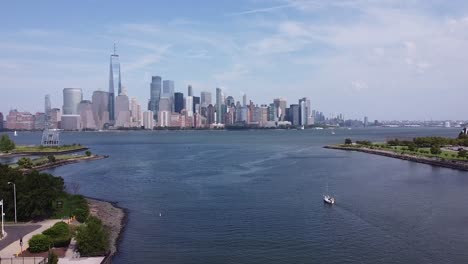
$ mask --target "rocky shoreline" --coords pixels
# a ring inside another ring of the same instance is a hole
[[[426,164],[434,166],[442,167],[464,171],[468,171],[468,162],[458,161],[454,161],[444,160],[436,158],[431,158],[411,155],[409,154],[401,154],[390,151],[383,150],[379,150],[362,147],[345,146],[347,147],[336,145],[328,145],[323,148],[332,149],[342,150],[349,151],[354,151],[384,156],[404,160]]]
[[[93,198],[85,197],[88,202],[90,210],[90,214],[99,218],[102,222],[109,230],[110,256],[113,256],[118,250],[118,245],[120,241],[123,230],[126,224],[127,218],[127,213],[125,209],[118,206],[116,202],[111,202]]]

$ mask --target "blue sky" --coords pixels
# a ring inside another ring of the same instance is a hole
[[[270,103],[274,97],[285,97],[290,105],[305,95],[310,98],[313,108],[332,114],[344,113],[345,117],[362,118],[365,114],[371,119],[468,119],[462,110],[468,94],[468,1],[409,0],[405,1],[382,0],[378,1],[363,0],[323,1],[297,0],[181,1],[4,1],[0,10],[0,111],[5,113],[12,108],[34,112],[43,110],[43,96],[50,93],[53,106],[61,108],[63,87],[81,87],[88,100],[95,89],[108,90],[109,58],[115,41],[121,59],[122,81],[131,97],[136,97],[145,109],[149,95],[149,83],[153,74],[175,81],[176,90],[186,92],[187,85],[192,84],[196,93],[221,87],[238,101],[244,91],[256,104]]]

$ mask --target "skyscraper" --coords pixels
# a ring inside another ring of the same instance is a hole
[[[186,99],[186,104],[185,102],[186,107],[186,111],[188,116],[190,117],[193,116],[194,105],[193,102],[193,96],[187,96]]]
[[[193,96],[193,89],[191,85],[188,85],[188,96]]]
[[[140,105],[135,97],[132,97],[130,101],[130,111],[131,117],[132,127],[137,126],[135,127],[140,127],[141,125],[141,118],[142,120],[141,114],[142,116],[141,109],[141,105]]]
[[[224,123],[224,112],[223,110],[225,106],[223,100],[223,96],[222,91],[220,88],[216,88],[216,122],[219,123]]]
[[[287,103],[285,99],[281,98],[276,98],[275,100],[274,98],[274,103],[276,110],[276,115],[278,118],[278,120],[283,121],[285,120],[286,110]]]
[[[200,110],[200,97],[194,96],[193,97],[193,113],[197,113],[198,112],[199,114]]]
[[[92,102],[88,100],[84,100],[82,101],[81,101],[78,107],[79,114],[81,118],[80,117],[81,123],[81,129],[88,130],[93,130],[97,128],[93,114],[93,111]]]
[[[212,103],[212,97],[211,92],[206,91],[202,91],[201,94],[201,105],[202,107],[206,107],[210,104]]]
[[[307,113],[307,98],[305,97],[299,100],[299,121],[301,126],[303,126],[307,125],[308,118]]]
[[[104,91],[94,91],[92,97],[92,104],[93,114],[97,128],[102,129],[103,128],[105,124],[109,122],[109,109],[108,105],[109,101],[109,93]]]
[[[152,76],[152,81],[150,85],[150,95],[149,110],[153,112],[154,117],[157,121],[157,113],[159,109],[159,102],[161,95],[161,89],[162,83],[161,85],[162,80],[160,76]]]
[[[45,98],[45,104],[44,113],[47,115],[49,115],[49,113],[51,109],[51,104],[50,95],[46,95]]]
[[[130,125],[130,118],[131,120],[130,111],[130,105],[128,96],[122,93],[120,95],[116,97],[116,103],[115,112],[116,116],[115,125],[117,127],[129,127]]]
[[[2,131],[4,127],[4,118],[3,113],[0,112],[0,131]]]
[[[165,80],[164,79],[162,88],[162,93],[161,97],[166,97],[170,99],[170,105],[171,103],[170,111],[173,112],[174,110],[174,81],[170,80]]]
[[[151,111],[147,111],[143,112],[143,125],[145,129],[153,129],[154,125],[154,113]]]
[[[215,123],[215,109],[212,104],[209,104],[207,107],[207,122],[208,124],[212,124]]]
[[[175,93],[174,94],[174,112],[180,113],[181,111],[184,107],[184,100],[183,93],[177,92]]]
[[[109,101],[108,105],[109,119],[112,121],[116,120],[115,119],[115,91],[117,90],[118,94],[116,95],[120,95],[122,91],[121,82],[120,64],[119,59],[119,55],[117,55],[115,49],[115,44],[114,46],[114,52],[115,53],[110,56],[110,66],[109,89]]]
[[[226,99],[226,106],[228,107],[232,107],[230,106],[235,105],[235,99],[231,96],[227,96]]]
[[[63,108],[62,106],[63,111],[63,115],[78,115],[78,106],[80,102],[81,102],[83,97],[82,94],[82,89],[80,88],[64,88],[63,91]]]
[[[247,106],[247,97],[245,93],[244,92],[243,98],[243,102],[242,106],[245,107]]]
[[[289,112],[290,116],[289,119],[292,124],[292,125],[296,126],[300,125],[299,118],[299,105],[297,104],[291,104],[289,110],[290,108]]]

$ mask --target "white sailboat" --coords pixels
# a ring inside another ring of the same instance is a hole
[[[328,192],[328,175],[327,177],[326,194],[324,195],[323,196],[324,203],[333,205],[334,203],[335,205],[335,198],[328,194],[329,190]]]
[[[17,131],[14,131],[14,135],[15,137],[18,136]]]

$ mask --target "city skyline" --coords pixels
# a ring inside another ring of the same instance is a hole
[[[373,2],[353,1],[339,2],[335,1],[319,2],[286,0],[266,1],[225,1],[192,3],[182,0],[180,5],[159,4],[160,15],[156,20],[152,11],[153,3],[137,5],[119,3],[111,7],[112,16],[98,17],[101,7],[109,7],[106,3],[81,4],[68,20],[64,18],[65,6],[60,3],[44,3],[45,13],[31,13],[38,8],[34,2],[26,7],[16,3],[6,3],[4,10],[8,10],[0,20],[13,26],[1,29],[0,44],[0,80],[4,86],[0,100],[0,111],[6,114],[11,108],[34,112],[43,110],[42,102],[35,99],[49,93],[55,108],[59,106],[61,90],[65,87],[82,88],[84,97],[90,98],[95,90],[108,91],[109,57],[115,41],[122,69],[122,83],[144,106],[148,96],[147,88],[152,76],[159,75],[174,81],[174,90],[184,92],[189,83],[197,93],[207,90],[214,95],[217,86],[236,98],[245,93],[255,102],[266,103],[283,96],[289,103],[304,96],[309,97],[313,109],[320,109],[327,113],[342,113],[351,118],[361,118],[372,113],[371,119],[388,120],[427,120],[466,119],[459,110],[467,93],[468,78],[464,72],[468,55],[459,52],[468,42],[465,36],[468,4],[462,1],[405,2],[397,1]],[[82,19],[84,11],[96,15],[89,21]],[[64,21],[58,25],[53,19]],[[58,13],[55,18],[50,12]]]

